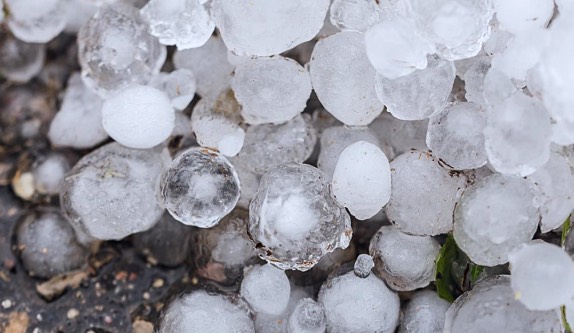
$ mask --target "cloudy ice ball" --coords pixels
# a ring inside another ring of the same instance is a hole
[[[102,108],[102,123],[104,128],[109,135],[120,144],[130,148],[144,149],[153,147],[161,143],[169,137],[175,125],[175,114],[167,95],[158,89],[146,86],[137,85],[126,89],[105,101]]]
[[[496,18],[502,29],[515,34],[521,34],[532,29],[544,29],[550,20],[554,12],[554,1],[550,0],[493,0],[494,7],[496,11]]]
[[[291,289],[289,280],[284,271],[269,264],[266,264],[248,269],[241,284],[240,294],[247,301],[256,313],[262,313],[274,315],[278,315],[282,313],[287,306],[290,297]]]
[[[326,321],[323,306],[310,298],[299,299],[288,320],[288,333],[321,333],[325,332],[326,326]]]
[[[443,331],[445,319],[445,315],[450,305],[450,303],[440,298],[436,292],[431,290],[425,290],[415,293],[404,309],[400,324],[399,333],[442,333]]]

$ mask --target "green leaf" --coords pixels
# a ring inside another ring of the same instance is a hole
[[[452,235],[450,233],[440,251],[435,262],[435,278],[438,296],[452,303],[455,300],[453,279],[452,272],[452,264],[456,258],[458,252],[458,248]]]
[[[572,333],[572,330],[569,324],[566,319],[566,312],[565,306],[561,306],[561,314],[563,323],[565,330],[564,332],[567,333]]]
[[[471,277],[471,285],[474,286],[480,277],[481,273],[484,271],[484,267],[482,266],[477,265],[473,263],[471,263],[470,275]]]
[[[570,230],[571,226],[570,221],[570,215],[563,224],[562,228],[561,241],[561,246],[564,246],[566,238],[567,235]],[[573,333],[573,332],[566,318],[566,312],[565,306],[561,306],[561,313],[563,324],[565,329],[565,333]]]

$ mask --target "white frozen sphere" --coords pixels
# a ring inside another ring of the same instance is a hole
[[[214,0],[211,5],[213,17],[225,43],[232,52],[239,55],[245,55],[268,56],[278,54],[294,47],[315,37],[323,25],[324,19],[330,4],[330,0],[316,0],[312,1],[302,0],[252,0],[248,5],[242,0]]]
[[[378,5],[377,1],[371,0],[333,0],[329,11],[331,24],[341,30],[349,30],[363,32],[367,30],[372,25],[382,20],[384,16],[382,9]]]
[[[436,235],[446,233],[452,230],[454,207],[466,185],[466,178],[461,174],[450,171],[441,165],[437,159],[427,152],[413,150],[397,157],[390,163],[392,184],[390,200],[385,208],[388,218],[404,232],[415,235]]]
[[[537,228],[540,217],[537,206],[535,206],[535,197],[530,182],[522,178],[495,174],[479,181],[466,190],[456,207],[453,234],[457,244],[469,257],[475,263],[485,266],[493,266],[503,264],[508,261],[508,254],[522,244],[532,239]]]
[[[268,332],[291,333],[289,330],[289,318],[292,314],[295,308],[301,300],[312,297],[309,288],[301,287],[295,285],[291,285],[291,293],[288,305],[281,315],[270,315],[262,313],[258,314],[255,318],[255,326],[256,332]]]
[[[273,315],[279,315],[284,311],[288,304],[291,291],[290,281],[284,271],[269,264],[248,268],[241,283],[240,294],[250,305],[253,310],[257,313],[261,313]]]
[[[399,333],[442,333],[444,328],[445,315],[450,305],[450,303],[442,299],[438,296],[437,292],[429,290],[424,290],[415,293],[406,306],[403,311],[403,315],[401,319]]]
[[[19,39],[25,42],[32,43],[47,43],[58,35],[64,28],[66,24],[67,10],[68,5],[65,0],[47,0],[39,2],[34,0],[6,0],[6,6],[9,11],[9,15],[7,18],[7,24],[12,33]]]
[[[542,311],[556,309],[570,301],[574,296],[574,284],[571,283],[571,277],[574,276],[574,262],[564,250],[555,245],[543,242],[531,242],[533,243],[523,245],[509,254],[510,269],[511,275],[511,286],[514,292],[515,298],[531,310]]]
[[[102,107],[102,124],[107,133],[116,141],[127,147],[133,148],[144,149],[153,147],[161,143],[169,137],[175,125],[175,114],[168,97],[165,93],[157,89],[147,86],[133,86],[122,91],[105,101]]]
[[[34,187],[37,192],[44,194],[55,195],[59,194],[61,188],[61,184],[66,174],[71,168],[70,162],[67,156],[57,153],[51,153],[38,165],[33,170]]]
[[[269,58],[259,58],[247,60],[236,67],[234,77],[230,83],[236,98],[242,107],[241,113],[246,122],[250,124],[275,123],[282,123],[290,120],[303,111],[312,89],[309,75],[306,69],[293,60],[279,56]]]
[[[370,275],[371,271],[373,268],[375,264],[374,263],[373,257],[367,254],[360,254],[355,261],[354,266],[354,273],[358,276],[364,278]]]
[[[429,236],[415,236],[406,234],[402,232],[395,226],[382,226],[372,238],[370,243],[369,252],[375,263],[374,272],[380,277],[393,289],[399,291],[408,291],[418,289],[427,286],[430,282],[434,281],[435,269],[435,261],[441,247],[436,240]]]
[[[524,33],[527,35],[531,33],[533,29],[544,29],[550,20],[554,12],[554,0],[492,0],[496,14],[496,18],[500,24],[501,28],[514,34],[518,35]]]
[[[327,111],[348,126],[360,126],[367,125],[375,119],[382,111],[384,106],[377,98],[374,86],[375,70],[370,63],[366,54],[364,39],[362,33],[346,31],[336,34],[320,40],[315,45],[309,66],[312,84],[317,96]]]
[[[377,214],[389,200],[391,192],[391,173],[389,163],[387,158],[383,151],[377,146],[371,143],[364,141],[360,141],[346,147],[340,154],[333,174],[332,189],[335,200],[341,205],[349,209],[350,213],[358,219],[363,220],[370,218]]]
[[[288,333],[324,333],[326,328],[326,320],[323,306],[314,301],[312,298],[305,298],[298,301],[289,318],[288,323]]]
[[[149,85],[162,91],[167,94],[174,109],[180,111],[185,109],[193,99],[196,91],[196,80],[192,71],[188,69],[183,68],[181,69],[177,69],[168,73],[160,73],[153,78],[152,79]]]
[[[465,103],[464,102],[449,106],[439,114],[431,117],[429,122],[426,141],[428,146],[436,156],[440,158],[449,166],[456,170],[473,169],[486,165],[487,160],[486,151],[484,147],[485,142],[483,131],[486,125],[486,113],[480,105],[472,103]]]

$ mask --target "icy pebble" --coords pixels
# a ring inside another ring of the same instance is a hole
[[[354,274],[362,278],[365,278],[370,275],[371,271],[374,266],[374,262],[372,257],[370,255],[366,254],[362,254],[357,257],[357,258],[354,265]]]
[[[70,162],[65,155],[57,153],[51,153],[38,165],[33,169],[34,185],[36,191],[43,194],[54,195],[60,194],[61,183],[65,176],[65,175],[71,168]]]
[[[376,0],[333,0],[329,11],[330,15],[330,21],[333,25],[341,30],[349,30],[362,32],[366,31],[369,27],[383,19],[383,14],[382,10],[378,5]]]
[[[444,328],[445,315],[450,305],[446,300],[441,299],[435,291],[426,290],[415,293],[405,307],[400,323],[399,333],[442,333]]]
[[[293,310],[289,318],[288,333],[321,333],[325,332],[326,326],[326,321],[323,307],[312,299],[310,298],[304,298],[299,301]]]
[[[180,111],[185,109],[193,99],[196,91],[196,80],[192,71],[184,68],[178,69],[168,73],[160,73],[151,80],[150,85],[166,93],[170,99],[171,105],[174,109]]]
[[[251,268],[247,268],[247,270],[241,284],[240,294],[250,305],[253,310],[257,313],[263,313],[273,315],[277,315],[282,313],[288,305],[290,294],[290,283],[284,271],[269,264],[257,266]]]

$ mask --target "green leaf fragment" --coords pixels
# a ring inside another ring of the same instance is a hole
[[[438,296],[452,303],[455,299],[452,271],[452,265],[457,255],[458,249],[453,237],[449,234],[444,244],[440,250],[435,263],[435,278]]]

